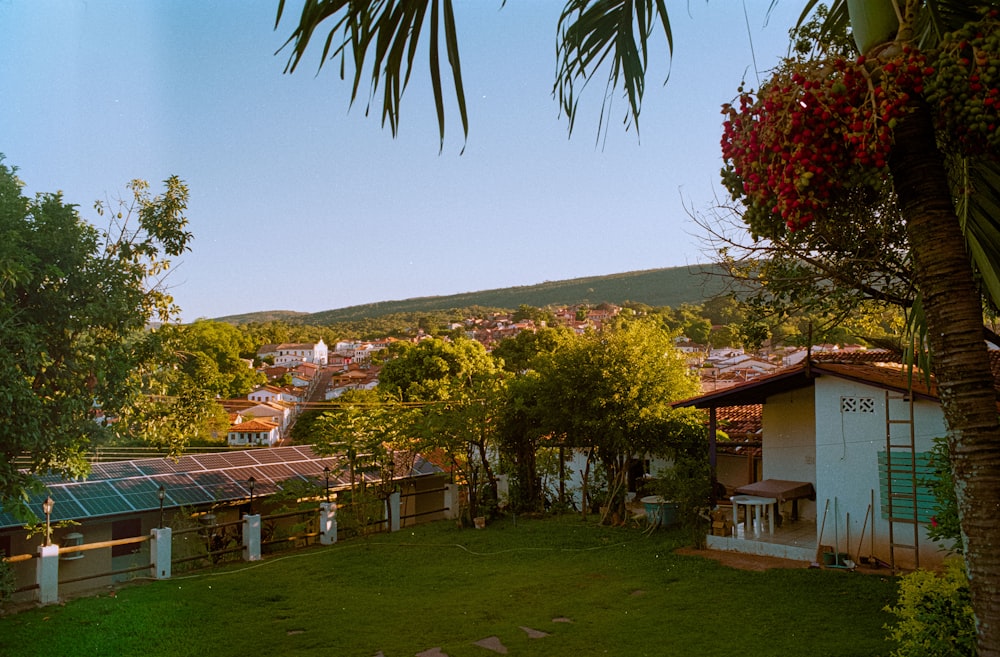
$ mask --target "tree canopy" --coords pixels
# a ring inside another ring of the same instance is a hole
[[[0,352],[0,396],[5,402],[4,422],[0,423],[0,496],[6,509],[18,510],[37,473],[53,471],[73,478],[86,472],[85,448],[107,429],[100,418],[116,416],[131,404],[141,389],[140,367],[152,354],[152,337],[145,329],[151,320],[167,321],[177,312],[172,299],[160,282],[173,258],[186,250],[191,239],[184,214],[189,190],[176,176],[165,180],[163,193],[151,197],[148,184],[137,179],[128,185],[132,196],[115,207],[98,206],[98,215],[108,222],[102,231],[81,218],[75,205],[66,203],[58,193],[25,197],[15,170],[0,161]],[[27,471],[19,471],[16,459],[26,456],[31,460]]]
[[[701,384],[690,372],[683,354],[674,346],[672,334],[650,320],[630,320],[611,329],[582,335],[554,352],[541,354],[532,364],[538,373],[534,391],[539,432],[550,436],[558,444],[593,449],[608,469],[610,482],[624,493],[625,478],[630,459],[647,455],[668,456],[682,434],[687,441],[692,425],[681,418],[690,414],[672,409],[671,402],[697,395]],[[700,420],[695,431],[704,435]]]

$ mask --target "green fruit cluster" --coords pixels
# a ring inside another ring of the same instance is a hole
[[[968,23],[960,29],[944,36],[935,60],[936,74],[926,82],[926,98],[935,112],[937,127],[944,141],[959,152],[968,155],[980,155],[990,151],[995,152],[1000,144],[1000,31],[1000,12],[993,8],[978,21]]]

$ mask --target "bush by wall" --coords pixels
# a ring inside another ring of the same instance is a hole
[[[899,619],[894,625],[887,625],[891,639],[899,642],[899,648],[891,653],[893,657],[974,657],[976,653],[976,630],[964,560],[957,557],[947,559],[943,573],[919,570],[900,578],[898,605],[884,608]]]

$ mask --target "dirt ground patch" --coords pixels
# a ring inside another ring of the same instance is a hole
[[[726,551],[706,549],[697,549],[690,547],[676,549],[675,553],[713,559],[727,566],[735,569],[761,571],[777,568],[809,568],[810,564],[806,562],[767,556],[763,556]]]
[[[815,567],[815,565],[805,562],[781,558],[707,549],[697,549],[690,547],[677,548],[674,553],[713,559],[726,566],[737,569],[759,571],[778,568],[792,569],[796,568],[801,569]],[[883,564],[881,567],[868,564],[859,564],[851,571],[844,570],[841,572],[853,572],[872,575],[891,576],[893,571]]]

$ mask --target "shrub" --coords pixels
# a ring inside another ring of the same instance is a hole
[[[934,515],[928,528],[928,535],[936,542],[950,542],[949,550],[959,553],[964,553],[964,542],[962,536],[952,475],[948,446],[945,438],[935,438],[933,448],[930,453],[930,464],[934,472],[934,477],[928,479],[924,484],[930,486],[935,496]]]
[[[684,452],[679,452],[672,467],[661,473],[659,478],[653,483],[653,491],[666,499],[677,503],[680,523],[683,529],[688,533],[692,546],[699,549],[704,548],[710,524],[708,513],[710,509],[711,475],[707,458],[703,459]]]
[[[901,577],[899,583],[899,598],[897,606],[884,608],[899,620],[895,625],[887,625],[891,639],[899,642],[899,648],[891,653],[893,657],[963,657],[976,655],[976,629],[964,561],[956,556],[946,560],[944,571],[939,574],[929,571],[919,570]]]
[[[16,580],[13,566],[5,559],[6,555],[3,551],[0,551],[0,603],[7,601],[12,597],[16,587]]]

